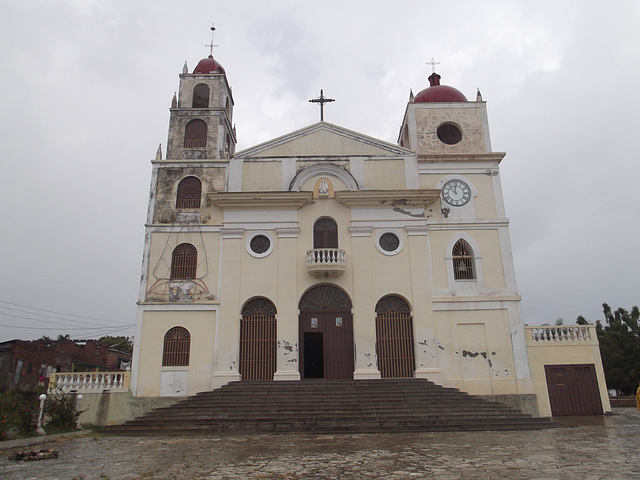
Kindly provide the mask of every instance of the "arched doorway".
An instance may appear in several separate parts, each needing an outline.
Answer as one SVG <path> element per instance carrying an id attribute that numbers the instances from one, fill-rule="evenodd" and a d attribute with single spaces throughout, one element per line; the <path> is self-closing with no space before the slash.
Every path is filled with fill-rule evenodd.
<path id="1" fill-rule="evenodd" d="M 277 368 L 277 333 L 276 310 L 275 306 L 269 299 L 259 297 L 251 300 L 244 306 L 240 323 L 240 354 L 239 367 L 242 380 L 265 381 L 272 380 Z"/>
<path id="2" fill-rule="evenodd" d="M 376 313 L 376 344 L 379 370 L 382 378 L 393 378 L 412 377 L 415 369 L 415 360 L 412 318 L 410 314 L 410 308 L 406 301 L 397 295 L 388 295 L 379 300 L 375 307 Z"/>
<path id="3" fill-rule="evenodd" d="M 332 285 L 318 285 L 307 291 L 302 297 L 299 303 L 300 314 L 299 319 L 300 372 L 302 379 L 316 378 L 335 379 L 353 379 L 354 363 L 353 324 L 351 311 L 352 305 L 349 296 L 341 289 Z"/>

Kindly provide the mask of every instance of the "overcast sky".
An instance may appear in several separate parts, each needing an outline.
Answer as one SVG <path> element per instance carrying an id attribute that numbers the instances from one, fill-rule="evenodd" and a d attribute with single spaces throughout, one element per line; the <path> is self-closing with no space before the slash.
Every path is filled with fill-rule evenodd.
<path id="1" fill-rule="evenodd" d="M 208 52 L 211 22 L 216 24 L 214 57 L 225 67 L 234 96 L 239 150 L 318 121 L 318 108 L 307 102 L 322 90 L 337 101 L 326 106 L 324 120 L 395 144 L 410 89 L 415 93 L 428 86 L 429 60 L 434 56 L 442 83 L 456 87 L 472 100 L 478 87 L 487 103 L 493 150 L 508 152 L 500 167 L 525 323 L 554 323 L 558 317 L 572 324 L 580 313 L 591 321 L 602 318 L 601 303 L 628 308 L 639 304 L 640 174 L 640 1 L 405 1 L 347 0 L 299 1 L 3 0 L 0 9 L 0 199 L 4 216 L 0 232 L 0 340 L 69 334 L 74 338 L 89 338 L 107 333 L 133 336 L 151 167 L 159 143 L 166 144 L 170 103 L 186 59 L 190 72 Z"/>

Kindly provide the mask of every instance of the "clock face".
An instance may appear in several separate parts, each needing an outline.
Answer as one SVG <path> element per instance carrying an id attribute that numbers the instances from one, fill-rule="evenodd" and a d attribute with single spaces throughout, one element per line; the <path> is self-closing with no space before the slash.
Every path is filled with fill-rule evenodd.
<path id="1" fill-rule="evenodd" d="M 462 206 L 469 202 L 471 195 L 470 187 L 464 182 L 460 180 L 454 179 L 445 183 L 442 189 L 442 195 L 444 200 L 452 206 Z"/>

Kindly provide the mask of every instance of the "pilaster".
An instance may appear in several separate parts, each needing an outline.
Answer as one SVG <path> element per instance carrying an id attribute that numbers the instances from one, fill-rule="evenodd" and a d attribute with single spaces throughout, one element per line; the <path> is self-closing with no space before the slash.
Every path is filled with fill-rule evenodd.
<path id="1" fill-rule="evenodd" d="M 371 233 L 374 227 L 359 226 L 357 227 L 350 227 L 352 247 L 352 267 L 354 272 L 358 272 L 358 281 L 353 284 L 353 295 L 354 299 L 353 310 L 354 338 L 356 355 L 355 362 L 354 379 L 363 379 L 380 378 L 381 374 L 377 367 L 375 317 L 375 300 L 373 296 L 373 278 Z"/>
<path id="2" fill-rule="evenodd" d="M 438 384 L 444 384 L 444 376 L 438 365 L 436 336 L 432 300 L 431 267 L 427 253 L 429 248 L 428 241 L 428 225 L 417 225 L 415 226 L 406 226 L 408 249 L 410 253 L 410 273 L 413 304 L 414 340 L 416 367 L 414 376 L 418 378 L 426 378 Z"/>
<path id="3" fill-rule="evenodd" d="M 299 363 L 297 295 L 295 296 L 297 279 L 297 244 L 300 228 L 275 228 L 278 236 L 278 270 L 277 285 L 278 291 L 277 310 L 277 370 L 274 376 L 274 380 L 300 380 Z"/>

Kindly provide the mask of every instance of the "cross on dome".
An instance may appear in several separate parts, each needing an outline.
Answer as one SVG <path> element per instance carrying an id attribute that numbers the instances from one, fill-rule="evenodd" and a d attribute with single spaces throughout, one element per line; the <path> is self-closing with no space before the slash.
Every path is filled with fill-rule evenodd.
<path id="1" fill-rule="evenodd" d="M 435 62 L 433 57 L 432 57 L 430 62 L 426 62 L 427 65 L 431 65 L 432 69 L 432 73 L 435 73 L 435 65 L 439 65 L 441 63 L 439 62 Z"/>
<path id="2" fill-rule="evenodd" d="M 210 44 L 206 44 L 205 47 L 209 47 L 210 49 L 210 55 L 212 58 L 213 54 L 213 51 L 214 47 L 218 47 L 218 45 L 215 45 L 214 42 L 214 37 L 215 27 L 213 23 L 210 29 L 211 29 L 212 34 L 211 35 L 211 40 Z"/>

